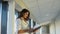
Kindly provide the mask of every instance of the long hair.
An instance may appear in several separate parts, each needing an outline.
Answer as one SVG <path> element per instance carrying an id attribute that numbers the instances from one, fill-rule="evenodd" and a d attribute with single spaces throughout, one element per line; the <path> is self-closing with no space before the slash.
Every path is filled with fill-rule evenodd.
<path id="1" fill-rule="evenodd" d="M 19 14 L 18 18 L 24 17 L 23 16 L 27 11 L 28 13 L 28 17 L 25 19 L 28 20 L 30 16 L 30 14 L 29 10 L 25 9 L 23 9 Z"/>

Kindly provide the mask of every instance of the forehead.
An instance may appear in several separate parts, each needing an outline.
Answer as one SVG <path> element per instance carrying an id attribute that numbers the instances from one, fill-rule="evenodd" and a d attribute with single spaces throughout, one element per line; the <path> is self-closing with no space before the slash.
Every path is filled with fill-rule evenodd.
<path id="1" fill-rule="evenodd" d="M 24 13 L 27 14 L 29 14 L 29 12 Z"/>

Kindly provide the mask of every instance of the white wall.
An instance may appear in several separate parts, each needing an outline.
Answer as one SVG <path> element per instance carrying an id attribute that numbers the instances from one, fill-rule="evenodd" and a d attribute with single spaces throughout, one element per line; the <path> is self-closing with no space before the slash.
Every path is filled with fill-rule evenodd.
<path id="1" fill-rule="evenodd" d="M 15 1 L 11 1 L 10 3 L 9 1 L 9 5 L 8 14 L 8 18 L 7 29 L 7 34 L 14 34 L 14 28 L 15 18 L 14 20 L 15 16 Z"/>
<path id="2" fill-rule="evenodd" d="M 53 23 L 51 23 L 49 27 L 50 34 L 55 34 L 55 24 Z"/>
<path id="3" fill-rule="evenodd" d="M 56 34 L 60 34 L 60 17 L 59 15 L 56 19 L 55 23 L 56 27 Z"/>
<path id="4" fill-rule="evenodd" d="M 50 34 L 60 34 L 60 16 L 59 16 L 54 20 L 56 21 L 52 21 L 49 27 L 50 31 Z"/>

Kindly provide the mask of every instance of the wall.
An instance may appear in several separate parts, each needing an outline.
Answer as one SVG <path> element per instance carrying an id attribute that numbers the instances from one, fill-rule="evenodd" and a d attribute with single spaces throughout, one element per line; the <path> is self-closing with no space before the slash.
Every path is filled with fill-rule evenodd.
<path id="1" fill-rule="evenodd" d="M 60 34 L 60 14 L 56 19 L 55 23 L 56 27 L 56 34 Z"/>
<path id="2" fill-rule="evenodd" d="M 14 34 L 14 28 L 15 18 L 14 20 L 15 16 L 15 1 L 11 0 L 13 1 L 9 2 L 9 6 L 8 13 L 8 18 L 7 29 L 7 34 Z"/>
<path id="3" fill-rule="evenodd" d="M 49 27 L 50 31 L 50 34 L 60 34 L 60 15 L 54 20 L 56 21 L 52 21 Z"/>
<path id="4" fill-rule="evenodd" d="M 55 34 L 55 27 L 54 23 L 51 23 L 49 26 L 49 30 L 50 34 Z"/>

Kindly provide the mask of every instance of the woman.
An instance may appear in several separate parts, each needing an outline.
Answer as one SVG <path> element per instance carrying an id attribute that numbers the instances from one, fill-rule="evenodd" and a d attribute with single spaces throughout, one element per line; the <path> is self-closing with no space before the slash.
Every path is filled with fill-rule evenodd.
<path id="1" fill-rule="evenodd" d="M 17 19 L 17 24 L 18 22 L 17 26 L 18 30 L 18 34 L 24 34 L 22 33 L 26 34 L 24 33 L 28 34 L 26 33 L 30 31 L 28 31 L 29 29 L 29 25 L 28 21 L 29 19 L 30 13 L 27 9 L 23 9 L 20 13 L 20 14 Z"/>
<path id="2" fill-rule="evenodd" d="M 28 34 L 35 31 L 36 30 L 32 30 L 34 29 L 29 26 L 30 22 L 29 24 L 30 17 L 29 19 L 30 15 L 30 13 L 27 9 L 23 9 L 20 13 L 20 14 L 17 19 L 17 24 L 18 22 L 17 26 L 18 30 L 17 29 L 18 34 Z M 31 20 L 32 22 L 33 24 L 33 20 Z"/>

